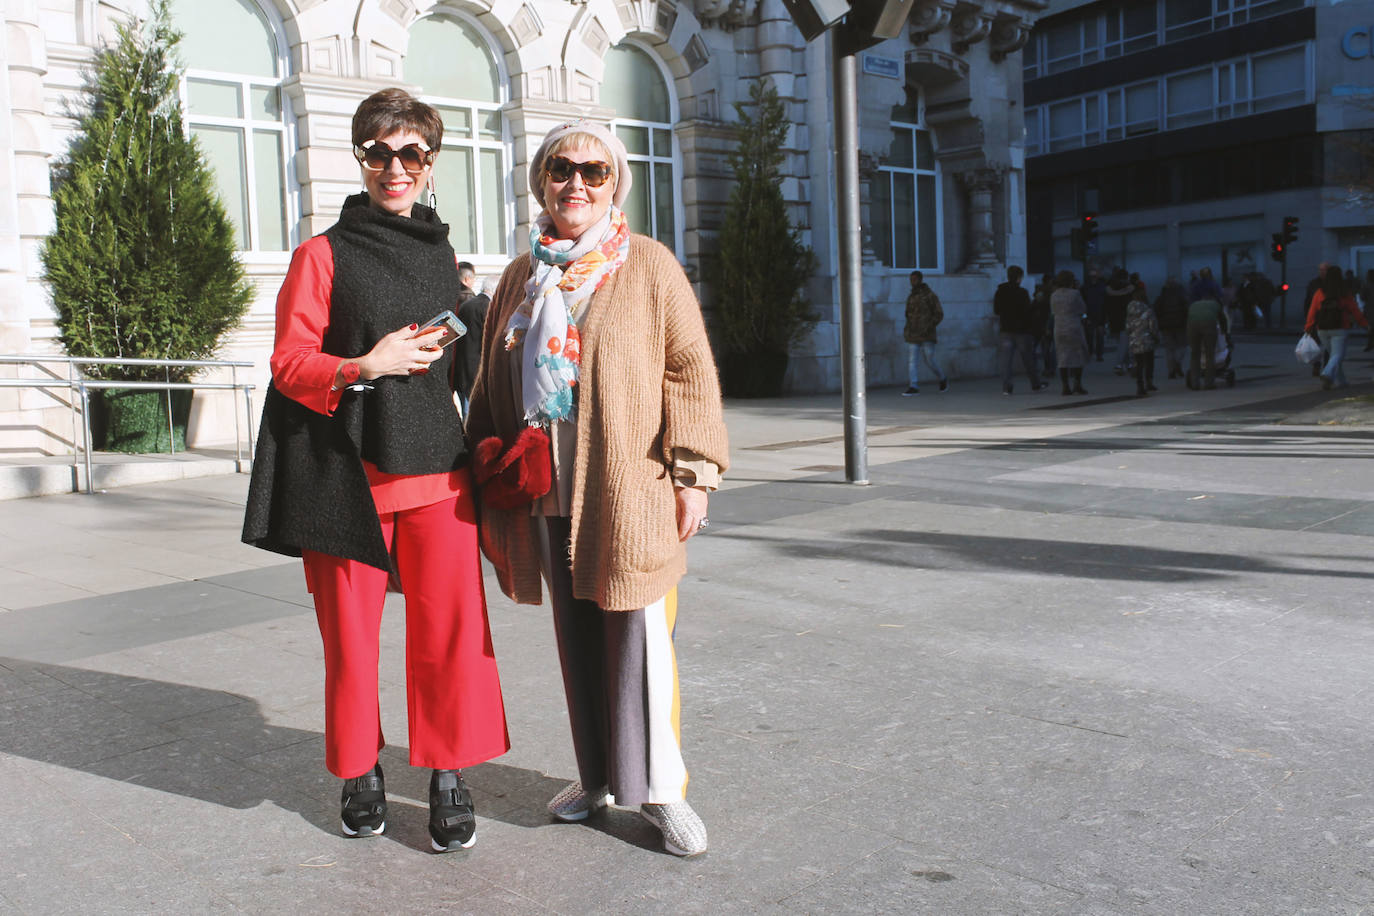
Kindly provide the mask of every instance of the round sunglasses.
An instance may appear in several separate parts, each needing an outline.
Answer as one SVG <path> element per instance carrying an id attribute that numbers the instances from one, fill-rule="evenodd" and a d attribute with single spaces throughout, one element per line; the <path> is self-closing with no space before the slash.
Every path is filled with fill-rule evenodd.
<path id="1" fill-rule="evenodd" d="M 562 156 L 553 156 L 546 160 L 545 167 L 546 173 L 553 181 L 561 183 L 570 180 L 575 171 L 581 175 L 584 183 L 591 188 L 600 187 L 614 175 L 614 169 L 612 165 L 603 161 L 593 160 L 578 163 Z"/>
<path id="2" fill-rule="evenodd" d="M 393 158 L 399 158 L 403 169 L 410 174 L 418 174 L 433 163 L 436 153 L 420 144 L 412 143 L 395 150 L 391 149 L 386 143 L 374 139 L 354 148 L 354 155 L 362 166 L 371 171 L 384 171 L 388 169 Z"/>

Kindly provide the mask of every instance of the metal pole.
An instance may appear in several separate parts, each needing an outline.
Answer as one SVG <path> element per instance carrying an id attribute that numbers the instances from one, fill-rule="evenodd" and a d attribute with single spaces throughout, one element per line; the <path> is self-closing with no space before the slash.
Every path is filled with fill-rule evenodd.
<path id="1" fill-rule="evenodd" d="M 243 469 L 242 444 L 242 436 L 237 408 L 234 404 L 232 411 L 235 424 L 235 457 L 236 473 L 241 473 Z M 237 369 L 231 366 L 231 382 L 234 386 L 234 392 L 238 391 Z M 235 397 L 231 391 L 231 405 Z"/>
<path id="2" fill-rule="evenodd" d="M 252 403 L 252 385 L 245 385 L 244 390 L 246 409 L 246 429 L 248 441 L 248 459 L 250 463 L 255 462 L 255 447 L 253 426 L 252 419 L 253 410 Z"/>
<path id="3" fill-rule="evenodd" d="M 79 383 L 79 393 L 81 401 L 84 430 L 83 448 L 85 459 L 86 485 L 86 491 L 88 495 L 93 493 L 93 483 L 91 445 L 90 405 L 88 391 L 84 383 Z"/>
<path id="4" fill-rule="evenodd" d="M 169 453 L 175 456 L 175 434 L 173 413 L 172 406 L 172 391 L 169 387 L 166 392 L 167 417 L 169 429 Z M 170 366 L 165 371 L 165 380 L 170 384 Z"/>
<path id="5" fill-rule="evenodd" d="M 1282 330 L 1287 328 L 1286 319 L 1286 298 L 1288 293 L 1287 284 L 1287 252 L 1285 247 L 1283 260 L 1281 262 L 1280 306 L 1278 327 Z M 1304 314 L 1303 319 L 1305 323 L 1306 316 Z"/>
<path id="6" fill-rule="evenodd" d="M 839 280 L 841 335 L 842 383 L 845 418 L 845 465 L 847 482 L 868 485 L 866 451 L 866 377 L 864 359 L 858 159 L 857 70 L 853 45 L 843 27 L 831 33 L 835 114 L 835 146 L 838 216 Z"/>

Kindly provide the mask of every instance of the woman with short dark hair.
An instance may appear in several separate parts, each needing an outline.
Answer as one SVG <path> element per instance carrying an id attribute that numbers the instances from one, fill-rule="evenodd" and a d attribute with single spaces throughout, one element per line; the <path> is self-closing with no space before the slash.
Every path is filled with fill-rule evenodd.
<path id="1" fill-rule="evenodd" d="M 437 111 L 397 88 L 368 97 L 355 112 L 351 133 L 365 191 L 346 199 L 337 224 L 297 248 L 278 298 L 272 367 L 242 538 L 255 546 L 303 558 L 306 586 L 313 596 L 325 655 L 325 743 L 327 768 L 342 779 L 341 828 L 348 837 L 380 834 L 386 829 L 387 803 L 379 750 L 384 746 L 378 702 L 379 627 L 390 574 L 397 573 L 406 599 L 406 681 L 411 765 L 432 768 L 429 794 L 431 846 L 438 852 L 470 847 L 475 841 L 475 812 L 460 770 L 504 753 L 510 747 L 481 581 L 469 456 L 451 385 L 452 331 L 421 326 L 457 306 L 461 287 L 446 224 L 418 200 L 430 179 L 444 130 Z"/>

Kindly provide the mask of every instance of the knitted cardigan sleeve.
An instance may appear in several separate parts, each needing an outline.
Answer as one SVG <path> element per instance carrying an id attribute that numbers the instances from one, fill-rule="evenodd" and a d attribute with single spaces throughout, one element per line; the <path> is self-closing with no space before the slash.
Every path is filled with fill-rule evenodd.
<path id="1" fill-rule="evenodd" d="M 664 325 L 665 368 L 663 382 L 663 460 L 671 467 L 674 463 L 675 449 L 684 449 L 717 465 L 722 472 L 729 468 L 728 439 L 723 417 L 718 375 L 699 305 L 681 266 L 666 248 L 654 245 L 657 255 L 651 287 L 658 298 Z"/>

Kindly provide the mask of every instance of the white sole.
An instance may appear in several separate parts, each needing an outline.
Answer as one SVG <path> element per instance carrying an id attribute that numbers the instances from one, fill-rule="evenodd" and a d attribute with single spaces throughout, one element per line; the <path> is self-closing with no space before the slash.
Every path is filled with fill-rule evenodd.
<path id="1" fill-rule="evenodd" d="M 707 851 L 708 846 L 694 852 L 690 852 L 681 848 L 670 842 L 665 838 L 663 842 L 663 848 L 668 852 L 676 856 L 685 858 L 699 855 Z M 641 809 L 640 813 L 643 818 L 662 833 L 663 828 L 662 824 Z"/>
<path id="2" fill-rule="evenodd" d="M 353 838 L 365 837 L 383 834 L 386 827 L 386 823 L 384 820 L 376 829 L 366 828 L 356 831 L 349 828 L 347 824 L 341 821 L 341 829 L 343 834 L 348 837 Z"/>
<path id="3" fill-rule="evenodd" d="M 441 845 L 431 837 L 431 844 L 432 848 L 435 852 L 442 853 L 453 851 L 459 848 L 466 849 L 472 848 L 475 844 L 476 840 L 476 835 L 474 831 L 473 836 L 467 841 L 461 844 L 446 846 Z"/>

